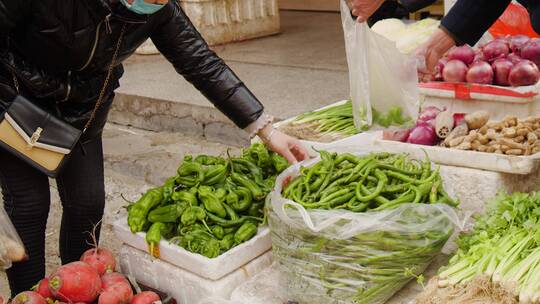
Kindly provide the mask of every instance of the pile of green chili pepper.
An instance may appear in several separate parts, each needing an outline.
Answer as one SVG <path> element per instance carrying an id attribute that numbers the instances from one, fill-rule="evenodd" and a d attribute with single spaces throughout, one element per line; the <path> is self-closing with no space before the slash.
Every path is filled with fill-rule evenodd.
<path id="1" fill-rule="evenodd" d="M 443 189 L 438 167 L 433 169 L 430 160 L 420 161 L 412 160 L 405 155 L 378 153 L 362 156 L 347 154 L 338 154 L 320 151 L 321 160 L 309 167 L 301 168 L 299 176 L 289 181 L 282 192 L 283 196 L 300 204 L 306 208 L 312 222 L 325 227 L 315 231 L 307 224 L 304 213 L 299 212 L 294 208 L 286 208 L 287 220 L 270 207 L 268 216 L 272 240 L 273 252 L 286 287 L 288 298 L 300 303 L 323 304 L 334 303 L 383 304 L 412 279 L 423 280 L 422 273 L 438 254 L 453 232 L 452 208 L 447 207 L 458 205 Z M 281 209 L 278 202 L 272 202 L 271 207 Z"/>
<path id="2" fill-rule="evenodd" d="M 266 149 L 264 145 L 257 143 L 243 151 L 242 156 L 226 158 L 206 155 L 186 156 L 177 171 L 177 175 L 168 179 L 163 186 L 149 190 L 136 202 L 128 206 L 128 225 L 133 233 L 145 232 L 150 254 L 159 258 L 159 242 L 165 238 L 189 251 L 213 258 L 250 239 L 256 235 L 260 224 L 265 222 L 264 209 L 264 199 L 274 186 L 276 176 L 289 166 L 287 160 L 277 154 Z"/>
<path id="3" fill-rule="evenodd" d="M 406 203 L 424 203 L 428 204 L 443 203 L 453 206 L 458 204 L 448 196 L 443 187 L 438 167 L 433 171 L 429 159 L 423 161 L 411 160 L 406 155 L 400 154 L 378 153 L 365 156 L 357 156 L 350 154 L 339 154 L 320 151 L 321 161 L 310 167 L 302 168 L 301 174 L 290 182 L 283 190 L 283 196 L 302 205 L 307 209 L 346 209 L 354 212 L 377 211 L 392 209 Z"/>

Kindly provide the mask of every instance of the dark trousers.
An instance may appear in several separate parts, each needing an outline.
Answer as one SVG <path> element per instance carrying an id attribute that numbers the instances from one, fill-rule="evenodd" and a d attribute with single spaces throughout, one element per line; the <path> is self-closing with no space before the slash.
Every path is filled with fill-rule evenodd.
<path id="1" fill-rule="evenodd" d="M 0 180 L 5 208 L 21 238 L 29 255 L 29 260 L 21 263 L 16 263 L 7 272 L 10 287 L 13 296 L 30 288 L 45 276 L 45 231 L 50 205 L 49 181 L 47 176 L 34 169 L 5 150 L 0 147 Z M 92 140 L 76 146 L 73 151 L 70 159 L 56 180 L 62 204 L 63 211 L 60 234 L 60 255 L 63 264 L 78 260 L 84 251 L 90 248 L 91 238 L 89 233 L 102 218 L 105 203 L 103 157 L 101 136 L 97 136 Z M 99 238 L 99 227 L 97 231 Z"/>

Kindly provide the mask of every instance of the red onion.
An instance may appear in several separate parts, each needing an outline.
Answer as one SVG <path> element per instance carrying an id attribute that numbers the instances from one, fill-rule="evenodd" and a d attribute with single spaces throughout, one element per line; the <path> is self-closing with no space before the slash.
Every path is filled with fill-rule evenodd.
<path id="1" fill-rule="evenodd" d="M 477 50 L 475 53 L 475 58 L 474 56 L 473 62 L 480 61 L 486 61 L 483 53 L 481 50 Z"/>
<path id="2" fill-rule="evenodd" d="M 458 60 L 449 60 L 444 67 L 443 72 L 443 77 L 444 81 L 451 82 L 465 82 L 468 68 L 467 67 L 462 61 Z"/>
<path id="3" fill-rule="evenodd" d="M 524 35 L 518 35 L 510 37 L 509 41 L 509 45 L 512 52 L 518 55 L 519 55 L 522 47 L 528 43 L 530 39 L 528 36 Z"/>
<path id="4" fill-rule="evenodd" d="M 509 74 L 509 83 L 513 86 L 521 86 L 532 85 L 537 83 L 540 77 L 540 72 L 536 64 L 528 60 L 523 60 L 515 65 L 511 70 Z"/>
<path id="5" fill-rule="evenodd" d="M 443 80 L 442 73 L 443 70 L 445 65 L 448 61 L 448 59 L 446 58 L 441 58 L 435 67 L 435 77 L 434 77 L 436 81 L 441 81 Z"/>
<path id="6" fill-rule="evenodd" d="M 477 61 L 471 65 L 466 75 L 466 79 L 468 83 L 488 84 L 492 84 L 494 75 L 493 70 L 489 63 L 482 61 Z"/>
<path id="7" fill-rule="evenodd" d="M 506 58 L 512 62 L 514 64 L 516 64 L 522 60 L 522 59 L 519 55 L 512 53 L 510 54 L 506 57 Z"/>
<path id="8" fill-rule="evenodd" d="M 442 110 L 437 107 L 433 106 L 429 106 L 424 108 L 423 108 L 417 119 L 417 123 L 426 123 L 432 120 L 435 120 L 438 114 L 441 112 L 446 110 L 445 106 Z"/>
<path id="9" fill-rule="evenodd" d="M 521 56 L 523 59 L 527 59 L 533 62 L 537 65 L 540 65 L 540 43 L 539 39 L 531 39 L 526 45 L 522 47 L 521 52 Z"/>
<path id="10" fill-rule="evenodd" d="M 507 43 L 501 40 L 494 40 L 485 45 L 482 49 L 485 59 L 490 62 L 496 60 L 494 59 L 502 58 L 506 57 L 509 53 L 510 51 Z"/>
<path id="11" fill-rule="evenodd" d="M 494 83 L 497 85 L 505 86 L 509 86 L 510 84 L 508 80 L 508 78 L 510 71 L 514 65 L 510 60 L 501 58 L 502 59 L 498 59 L 493 62 L 492 67 L 494 74 Z"/>
<path id="12" fill-rule="evenodd" d="M 436 144 L 437 140 L 437 136 L 435 132 L 435 128 L 431 125 L 427 123 L 419 123 L 412 129 L 406 143 L 409 143 L 423 145 L 428 145 L 432 146 Z"/>
<path id="13" fill-rule="evenodd" d="M 449 51 L 447 56 L 449 60 L 457 59 L 468 65 L 472 63 L 475 56 L 475 52 L 474 51 L 471 47 L 467 45 L 463 45 L 463 46 L 453 48 Z"/>
<path id="14" fill-rule="evenodd" d="M 406 142 L 408 138 L 411 131 L 411 129 L 400 129 L 398 130 L 384 130 L 383 133 L 383 138 L 384 140 L 388 140 L 402 142 Z"/>
<path id="15" fill-rule="evenodd" d="M 454 123 L 454 127 L 455 127 L 464 123 L 465 115 L 467 114 L 463 113 L 454 113 L 453 115 Z"/>

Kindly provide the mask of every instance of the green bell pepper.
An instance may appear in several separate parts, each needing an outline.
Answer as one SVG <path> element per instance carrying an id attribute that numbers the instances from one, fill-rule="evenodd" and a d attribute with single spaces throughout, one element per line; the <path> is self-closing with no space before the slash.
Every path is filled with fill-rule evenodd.
<path id="1" fill-rule="evenodd" d="M 155 188 L 148 191 L 135 203 L 129 208 L 128 217 L 128 224 L 132 233 L 142 232 L 147 225 L 148 225 L 147 216 L 150 211 L 157 206 L 163 201 L 163 188 Z"/>
<path id="2" fill-rule="evenodd" d="M 198 191 L 198 195 L 205 208 L 208 212 L 213 213 L 222 218 L 226 218 L 227 213 L 223 205 L 218 198 L 214 193 L 211 187 L 205 186 L 200 186 Z"/>

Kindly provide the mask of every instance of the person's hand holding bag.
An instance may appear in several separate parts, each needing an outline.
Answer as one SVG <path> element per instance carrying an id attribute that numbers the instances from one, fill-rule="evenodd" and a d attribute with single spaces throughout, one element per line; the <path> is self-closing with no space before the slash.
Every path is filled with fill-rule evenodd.
<path id="1" fill-rule="evenodd" d="M 346 0 L 348 5 L 351 10 L 352 14 L 358 18 L 358 22 L 364 22 L 376 12 L 379 8 L 386 0 Z"/>

